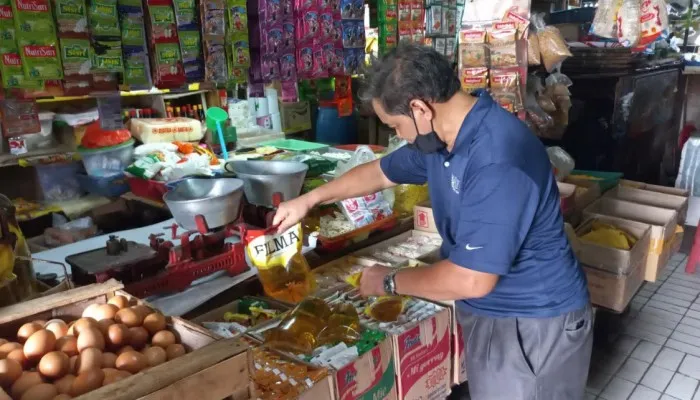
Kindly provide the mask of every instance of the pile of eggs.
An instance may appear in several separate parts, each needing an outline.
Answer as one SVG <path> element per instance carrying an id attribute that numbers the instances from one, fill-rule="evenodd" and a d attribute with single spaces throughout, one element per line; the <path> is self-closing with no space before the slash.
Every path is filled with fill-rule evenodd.
<path id="1" fill-rule="evenodd" d="M 108 300 L 108 304 L 92 304 L 85 309 L 80 319 L 70 323 L 58 319 L 28 322 L 18 329 L 16 343 L 0 338 L 0 386 L 15 400 L 64 400 L 81 395 L 183 355 L 187 349 L 179 343 L 175 334 L 167 328 L 165 316 L 143 305 L 130 306 L 127 297 L 117 295 Z"/>

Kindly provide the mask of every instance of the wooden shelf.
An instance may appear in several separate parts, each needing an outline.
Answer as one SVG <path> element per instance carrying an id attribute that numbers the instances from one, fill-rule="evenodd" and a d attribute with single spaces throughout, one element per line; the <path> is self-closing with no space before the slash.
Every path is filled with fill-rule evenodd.
<path id="1" fill-rule="evenodd" d="M 78 152 L 65 145 L 61 145 L 54 148 L 42 150 L 32 151 L 21 155 L 5 154 L 0 154 L 0 167 L 5 167 L 9 166 L 20 165 L 20 162 L 24 160 L 32 160 L 45 158 L 49 158 L 55 156 L 75 157 Z"/>

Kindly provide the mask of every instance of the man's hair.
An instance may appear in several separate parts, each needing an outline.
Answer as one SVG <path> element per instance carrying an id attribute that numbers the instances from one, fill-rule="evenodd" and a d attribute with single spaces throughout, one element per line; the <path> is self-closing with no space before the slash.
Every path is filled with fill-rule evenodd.
<path id="1" fill-rule="evenodd" d="M 445 102 L 451 98 L 461 89 L 460 82 L 447 58 L 428 46 L 402 43 L 379 59 L 375 58 L 365 72 L 363 88 L 360 93 L 361 101 L 370 102 L 375 99 L 380 102 L 387 113 L 393 115 L 410 115 L 410 100 L 419 99 L 427 102 L 438 103 Z"/>

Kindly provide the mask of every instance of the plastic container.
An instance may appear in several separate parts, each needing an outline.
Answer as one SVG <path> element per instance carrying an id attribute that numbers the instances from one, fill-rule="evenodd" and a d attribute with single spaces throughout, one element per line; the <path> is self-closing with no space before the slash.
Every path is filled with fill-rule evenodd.
<path id="1" fill-rule="evenodd" d="M 306 151 L 311 151 L 325 149 L 329 146 L 321 143 L 308 142 L 303 140 L 291 139 L 282 139 L 263 143 L 261 146 L 268 146 L 275 147 L 282 150 L 301 152 Z"/>
<path id="2" fill-rule="evenodd" d="M 134 139 L 131 139 L 118 145 L 103 148 L 89 149 L 83 148 L 82 146 L 78 147 L 78 151 L 82 158 L 87 174 L 91 176 L 104 177 L 117 175 L 123 173 L 125 168 L 132 162 L 134 149 Z"/>
<path id="3" fill-rule="evenodd" d="M 118 197 L 130 190 L 126 177 L 123 173 L 105 177 L 90 176 L 85 174 L 78 174 L 77 177 L 81 187 L 85 191 L 89 193 L 107 197 Z"/>
<path id="4" fill-rule="evenodd" d="M 72 200 L 80 197 L 83 192 L 77 176 L 80 171 L 80 164 L 75 162 L 69 163 L 37 165 L 36 169 L 39 182 L 43 195 L 43 199 L 47 201 L 63 201 Z"/>
<path id="5" fill-rule="evenodd" d="M 602 193 L 616 186 L 621 178 L 623 177 L 623 173 L 617 172 L 609 172 L 585 170 L 572 170 L 569 177 L 573 179 L 579 180 L 583 179 L 598 183 Z"/>
<path id="6" fill-rule="evenodd" d="M 127 175 L 127 181 L 130 191 L 135 195 L 142 198 L 162 203 L 163 201 L 163 196 L 168 192 L 168 188 L 165 182 L 144 179 Z"/>
<path id="7" fill-rule="evenodd" d="M 41 126 L 41 131 L 38 133 L 22 135 L 22 139 L 25 141 L 25 145 L 28 151 L 40 150 L 54 147 L 59 144 L 53 134 L 53 123 L 55 115 L 53 112 L 42 112 L 38 113 Z"/>
<path id="8" fill-rule="evenodd" d="M 336 144 L 348 144 L 357 143 L 358 139 L 358 126 L 356 113 L 345 117 L 339 117 L 337 106 L 331 103 L 322 102 L 317 115 L 316 124 L 316 141 L 323 143 Z"/>
<path id="9" fill-rule="evenodd" d="M 324 252 L 331 252 L 340 250 L 355 243 L 357 243 L 367 239 L 372 234 L 376 232 L 385 231 L 389 230 L 395 227 L 397 223 L 397 215 L 394 214 L 390 216 L 379 220 L 341 235 L 329 238 L 323 236 L 319 236 L 318 239 L 317 251 Z"/>

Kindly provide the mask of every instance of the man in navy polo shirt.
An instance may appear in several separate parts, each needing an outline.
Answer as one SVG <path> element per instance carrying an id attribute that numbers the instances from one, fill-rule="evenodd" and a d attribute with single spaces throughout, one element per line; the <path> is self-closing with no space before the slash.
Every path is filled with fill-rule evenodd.
<path id="1" fill-rule="evenodd" d="M 485 92 L 468 94 L 460 90 L 460 82 L 446 59 L 430 48 L 416 45 L 401 45 L 370 67 L 364 94 L 379 118 L 410 144 L 377 161 L 359 166 L 332 182 L 280 206 L 275 219 L 282 231 L 301 220 L 312 207 L 372 193 L 400 184 L 428 184 L 438 230 L 443 239 L 442 254 L 444 260 L 429 266 L 396 270 L 378 266 L 364 269 L 359 289 L 364 296 L 395 294 L 415 296 L 435 300 L 456 300 L 465 341 L 470 394 L 473 400 L 549 399 L 554 400 L 583 399 L 592 345 L 592 318 L 585 276 L 574 255 L 565 233 L 558 190 L 549 160 L 543 146 L 521 121 L 503 109 Z"/>

